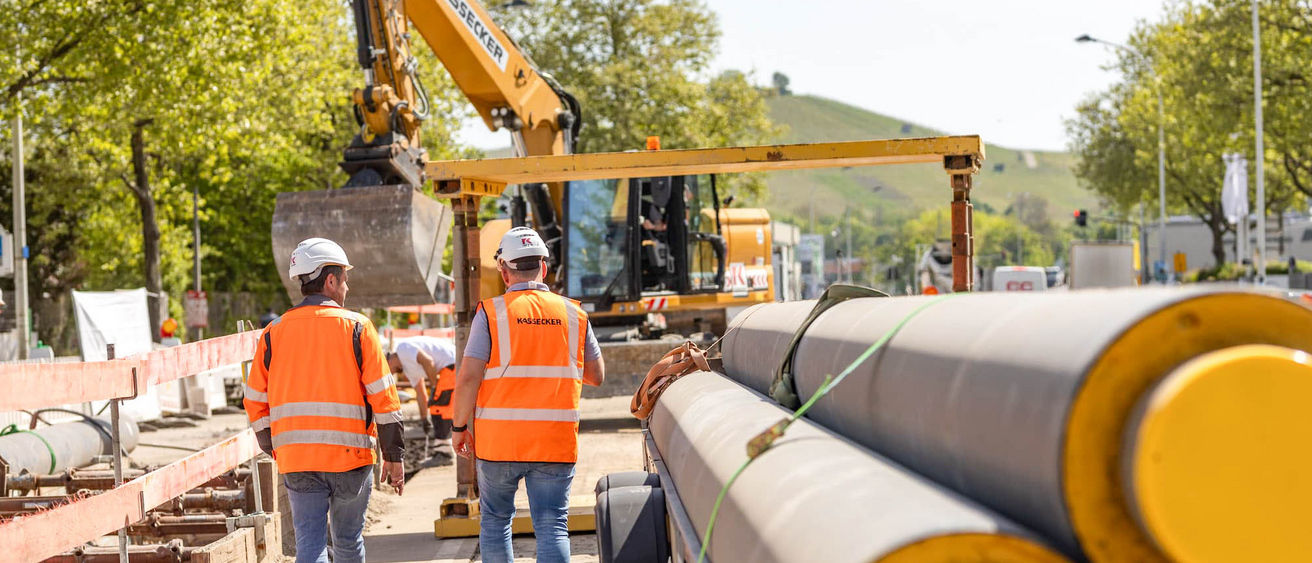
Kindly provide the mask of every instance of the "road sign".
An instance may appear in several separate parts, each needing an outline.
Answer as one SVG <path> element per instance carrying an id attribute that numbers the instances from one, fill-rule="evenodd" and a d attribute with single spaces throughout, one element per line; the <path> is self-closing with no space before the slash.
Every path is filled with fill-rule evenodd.
<path id="1" fill-rule="evenodd" d="M 208 305 L 206 292 L 200 291 L 189 290 L 184 300 L 185 321 L 188 328 L 208 328 Z"/>

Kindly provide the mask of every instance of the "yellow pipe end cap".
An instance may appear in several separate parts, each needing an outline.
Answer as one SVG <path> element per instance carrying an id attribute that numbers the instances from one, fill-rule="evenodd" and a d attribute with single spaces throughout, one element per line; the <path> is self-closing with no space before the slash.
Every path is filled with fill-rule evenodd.
<path id="1" fill-rule="evenodd" d="M 1130 426 L 1127 473 L 1131 504 L 1146 531 L 1169 557 L 1179 562 L 1231 561 L 1312 561 L 1312 534 L 1308 528 L 1308 507 L 1312 505 L 1312 358 L 1305 352 L 1275 346 L 1245 345 L 1208 353 L 1180 366 L 1155 387 L 1144 403 L 1137 425 Z"/>

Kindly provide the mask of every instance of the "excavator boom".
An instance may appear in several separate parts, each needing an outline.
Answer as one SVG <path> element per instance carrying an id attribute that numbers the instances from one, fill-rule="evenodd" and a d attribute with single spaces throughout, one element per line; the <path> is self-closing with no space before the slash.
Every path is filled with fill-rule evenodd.
<path id="1" fill-rule="evenodd" d="M 426 195 L 424 166 L 428 159 L 420 134 L 423 121 L 429 118 L 432 108 L 412 50 L 410 26 L 420 32 L 491 130 L 508 128 L 521 154 L 547 155 L 569 152 L 578 126 L 578 103 L 535 67 L 474 0 L 353 0 L 352 9 L 357 31 L 357 58 L 365 83 L 351 94 L 359 130 L 344 151 L 341 168 L 351 177 L 341 189 L 278 194 L 272 226 L 273 250 L 285 286 L 293 302 L 300 300 L 299 289 L 286 273 L 290 252 L 303 239 L 318 236 L 335 240 L 345 248 L 360 273 L 353 277 L 350 307 L 377 307 L 431 304 L 446 288 L 441 265 L 451 223 L 451 209 Z M 563 186 L 527 188 L 537 219 L 555 215 L 550 211 L 560 208 Z M 549 232 L 560 230 L 552 225 L 537 225 Z"/>

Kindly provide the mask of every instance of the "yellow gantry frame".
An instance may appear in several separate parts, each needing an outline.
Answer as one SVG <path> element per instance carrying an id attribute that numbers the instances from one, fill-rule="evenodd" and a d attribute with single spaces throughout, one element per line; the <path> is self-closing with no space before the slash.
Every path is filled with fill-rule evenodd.
<path id="1" fill-rule="evenodd" d="M 499 196 L 508 184 L 559 183 L 578 180 L 611 179 L 723 173 L 752 172 L 917 163 L 942 163 L 953 187 L 952 220 L 954 267 L 954 291 L 968 291 L 974 287 L 972 210 L 969 198 L 973 175 L 984 157 L 984 145 L 978 136 L 946 136 L 939 137 L 701 149 L 538 156 L 532 157 L 428 162 L 425 171 L 439 197 L 458 199 Z M 707 294 L 680 296 L 680 306 L 690 308 L 748 304 L 759 301 L 760 297 L 730 298 Z M 641 310 L 636 303 L 616 303 L 611 311 L 636 312 Z"/>
<path id="2" fill-rule="evenodd" d="M 702 149 L 561 155 L 475 160 L 435 161 L 425 164 L 426 177 L 434 182 L 435 196 L 452 200 L 456 236 L 453 275 L 455 279 L 456 348 L 461 354 L 468 337 L 470 324 L 479 299 L 480 274 L 479 201 L 484 197 L 499 197 L 508 184 L 555 183 L 594 179 L 618 179 L 703 174 L 751 172 L 920 163 L 941 163 L 948 174 L 953 192 L 952 208 L 954 291 L 969 291 L 973 286 L 973 266 L 972 209 L 969 197 L 973 174 L 978 171 L 986 149 L 978 136 L 940 137 Z M 434 530 L 439 537 L 459 534 L 454 531 L 478 516 L 472 466 L 462 457 L 457 477 L 458 497 L 444 502 Z M 744 305 L 774 298 L 759 292 L 740 299 L 719 293 L 678 296 L 683 308 Z M 641 311 L 639 303 L 616 303 L 612 309 Z"/>
<path id="3" fill-rule="evenodd" d="M 491 185 L 582 180 L 788 170 L 917 163 L 943 163 L 946 157 L 966 157 L 976 168 L 984 156 L 984 145 L 978 136 L 939 137 L 721 148 L 561 155 L 474 160 L 435 161 L 427 163 L 425 171 L 440 195 L 447 197 L 459 195 L 501 195 L 475 189 L 465 190 L 458 188 L 460 183 L 484 182 Z"/>

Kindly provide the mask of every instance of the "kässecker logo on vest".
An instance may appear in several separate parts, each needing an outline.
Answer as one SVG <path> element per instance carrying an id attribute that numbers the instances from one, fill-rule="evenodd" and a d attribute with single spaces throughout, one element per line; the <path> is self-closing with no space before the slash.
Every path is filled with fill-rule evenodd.
<path id="1" fill-rule="evenodd" d="M 549 319 L 527 318 L 516 318 L 517 324 L 538 325 L 561 325 L 563 322 L 559 319 L 555 319 L 547 318 Z"/>
<path id="2" fill-rule="evenodd" d="M 507 59 L 507 52 L 493 34 L 491 30 L 475 12 L 467 0 L 448 0 L 448 2 L 456 12 L 459 20 L 463 22 L 473 35 L 477 43 L 482 46 L 503 73 L 506 69 Z"/>

